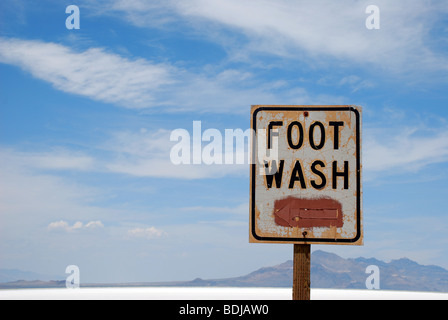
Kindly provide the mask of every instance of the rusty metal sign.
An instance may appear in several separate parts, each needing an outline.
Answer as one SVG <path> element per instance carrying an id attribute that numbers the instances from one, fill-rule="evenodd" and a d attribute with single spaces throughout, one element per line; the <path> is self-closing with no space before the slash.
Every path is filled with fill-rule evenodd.
<path id="1" fill-rule="evenodd" d="M 363 245 L 362 217 L 361 158 L 361 135 L 362 113 L 360 107 L 350 106 L 279 106 L 259 105 L 251 108 L 252 148 L 250 186 L 250 242 L 259 243 L 332 244 L 340 244 Z"/>

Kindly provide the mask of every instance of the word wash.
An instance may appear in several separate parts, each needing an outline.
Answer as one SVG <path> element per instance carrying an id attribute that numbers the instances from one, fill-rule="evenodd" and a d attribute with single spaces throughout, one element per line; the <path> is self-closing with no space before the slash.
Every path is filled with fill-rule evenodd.
<path id="1" fill-rule="evenodd" d="M 349 177 L 350 165 L 348 160 L 341 163 L 337 161 L 331 161 L 331 163 L 319 158 L 319 152 L 330 142 L 332 150 L 339 150 L 340 146 L 340 138 L 341 132 L 345 125 L 344 121 L 329 121 L 327 124 L 320 121 L 314 121 L 308 126 L 303 122 L 295 120 L 289 123 L 282 121 L 270 121 L 268 127 L 268 150 L 273 148 L 273 136 L 278 137 L 279 128 L 285 127 L 286 131 L 284 138 L 284 142 L 293 153 L 297 154 L 298 158 L 285 164 L 286 160 L 282 159 L 269 161 L 265 161 L 265 173 L 266 187 L 269 189 L 273 187 L 281 188 L 284 181 L 284 172 L 289 171 L 287 181 L 289 190 L 298 187 L 304 189 L 311 187 L 318 190 L 326 187 L 330 179 L 332 189 L 338 189 L 338 177 L 342 182 L 343 189 L 349 189 Z M 300 159 L 300 150 L 305 147 L 308 153 L 316 151 L 316 159 L 311 163 L 309 163 L 309 170 L 304 171 L 305 162 Z M 312 174 L 307 179 L 304 172 L 308 172 Z M 308 117 L 308 113 L 304 112 L 304 118 Z M 285 166 L 289 166 L 289 170 L 285 170 Z"/>

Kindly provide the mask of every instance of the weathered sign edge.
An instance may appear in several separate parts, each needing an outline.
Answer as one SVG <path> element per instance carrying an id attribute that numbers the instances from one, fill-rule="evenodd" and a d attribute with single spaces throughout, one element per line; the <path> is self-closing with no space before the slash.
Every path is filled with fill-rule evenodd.
<path id="1" fill-rule="evenodd" d="M 256 234 L 255 217 L 255 178 L 256 164 L 254 160 L 251 160 L 250 173 L 250 202 L 249 243 L 273 243 L 296 244 L 320 244 L 343 245 L 353 245 L 362 246 L 364 238 L 362 204 L 362 155 L 361 151 L 362 139 L 362 107 L 354 105 L 251 105 L 251 127 L 252 131 L 256 131 L 256 116 L 258 112 L 265 110 L 307 111 L 350 111 L 354 113 L 356 117 L 356 129 L 357 169 L 357 231 L 356 236 L 352 239 L 324 239 L 296 238 L 289 238 L 261 237 Z M 254 148 L 251 141 L 251 155 L 254 156 Z"/>

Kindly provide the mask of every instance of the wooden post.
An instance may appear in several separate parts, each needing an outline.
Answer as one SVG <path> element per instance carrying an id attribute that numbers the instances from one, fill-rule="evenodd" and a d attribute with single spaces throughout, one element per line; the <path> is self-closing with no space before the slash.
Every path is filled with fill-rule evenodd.
<path id="1" fill-rule="evenodd" d="M 293 300 L 310 300 L 310 288 L 311 284 L 310 277 L 310 249 L 311 245 L 305 244 L 294 244 L 293 269 Z"/>

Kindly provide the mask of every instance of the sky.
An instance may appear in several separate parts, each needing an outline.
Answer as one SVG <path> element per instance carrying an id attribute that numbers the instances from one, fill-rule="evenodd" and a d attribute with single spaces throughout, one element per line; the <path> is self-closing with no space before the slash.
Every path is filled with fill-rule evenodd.
<path id="1" fill-rule="evenodd" d="M 312 249 L 333 252 L 347 258 L 363 256 L 387 261 L 406 257 L 423 264 L 433 264 L 448 268 L 448 99 L 448 5 L 447 1 L 363 0 L 326 1 L 254 0 L 94 0 L 56 1 L 2 0 L 0 4 L 0 268 L 23 270 L 64 276 L 67 265 L 78 265 L 82 282 L 166 281 L 232 277 L 292 259 L 292 244 L 249 244 L 249 165 L 175 165 L 170 161 L 171 133 L 178 128 L 193 133 L 193 121 L 200 121 L 203 130 L 249 129 L 251 104 L 302 105 L 359 105 L 363 111 L 362 139 L 364 246 L 313 245 Z M 366 28 L 367 6 L 374 4 L 379 10 L 379 29 Z M 65 13 L 68 5 L 79 6 L 79 29 L 65 26 L 72 13 Z"/>

